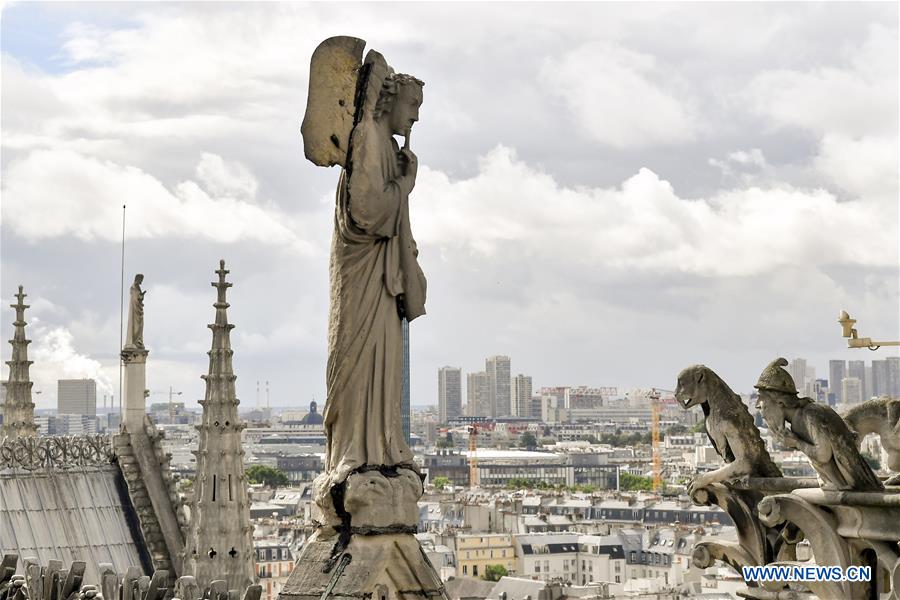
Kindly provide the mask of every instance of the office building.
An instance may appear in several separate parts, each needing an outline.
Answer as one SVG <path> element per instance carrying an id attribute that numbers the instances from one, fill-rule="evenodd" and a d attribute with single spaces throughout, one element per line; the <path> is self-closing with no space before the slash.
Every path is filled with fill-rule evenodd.
<path id="1" fill-rule="evenodd" d="M 886 360 L 872 360 L 871 367 L 871 395 L 877 397 L 888 394 L 888 365 Z"/>
<path id="2" fill-rule="evenodd" d="M 489 393 L 490 381 L 487 372 L 477 372 L 467 374 L 467 415 L 485 417 L 490 416 L 490 404 Z"/>
<path id="3" fill-rule="evenodd" d="M 862 402 L 862 386 L 860 380 L 855 377 L 847 377 L 842 380 L 841 389 L 841 396 L 844 403 L 854 405 Z"/>
<path id="4" fill-rule="evenodd" d="M 886 358 L 887 384 L 887 394 L 893 398 L 900 398 L 900 357 L 896 356 Z"/>
<path id="5" fill-rule="evenodd" d="M 96 381 L 92 379 L 70 379 L 68 380 L 58 380 L 58 414 L 97 416 L 96 403 L 97 396 Z"/>
<path id="6" fill-rule="evenodd" d="M 438 369 L 438 394 L 439 422 L 444 425 L 451 419 L 461 416 L 461 398 L 462 394 L 461 385 L 461 369 L 456 367 L 446 366 Z"/>
<path id="7" fill-rule="evenodd" d="M 866 368 L 864 360 L 850 360 L 848 363 L 848 377 L 858 379 L 860 384 L 860 395 L 862 399 L 867 399 L 866 392 L 867 387 L 866 384 Z"/>
<path id="8" fill-rule="evenodd" d="M 489 379 L 489 400 L 491 417 L 506 416 L 511 415 L 511 362 L 508 356 L 497 355 L 486 358 L 485 369 Z"/>
<path id="9" fill-rule="evenodd" d="M 805 387 L 807 376 L 806 372 L 807 368 L 807 360 L 800 358 L 795 358 L 790 363 L 787 369 L 793 380 L 798 391 L 803 394 Z"/>
<path id="10" fill-rule="evenodd" d="M 410 390 L 410 364 L 409 329 L 409 322 L 405 319 L 401 319 L 402 335 L 402 362 L 401 385 L 401 424 L 404 437 L 408 445 L 410 443 L 410 414 L 411 409 Z"/>
<path id="11" fill-rule="evenodd" d="M 829 392 L 835 394 L 835 399 L 836 403 L 841 403 L 844 401 L 842 395 L 842 381 L 847 375 L 847 368 L 846 361 L 842 360 L 829 360 Z"/>
<path id="12" fill-rule="evenodd" d="M 532 417 L 532 377 L 520 374 L 511 380 L 512 416 L 525 417 Z"/>

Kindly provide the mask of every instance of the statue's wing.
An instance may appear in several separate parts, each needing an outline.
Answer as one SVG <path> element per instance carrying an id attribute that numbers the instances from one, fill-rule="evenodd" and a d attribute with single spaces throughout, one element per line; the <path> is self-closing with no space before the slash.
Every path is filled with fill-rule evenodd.
<path id="1" fill-rule="evenodd" d="M 845 480 L 852 485 L 854 490 L 867 491 L 883 489 L 883 487 L 879 480 L 860 453 L 856 444 L 844 436 L 831 434 L 829 438 L 832 448 L 833 457 L 838 469 Z"/>
<path id="2" fill-rule="evenodd" d="M 355 37 L 337 36 L 326 39 L 315 50 L 311 59 L 307 105 L 301 128 L 306 158 L 318 166 L 345 165 L 351 132 L 353 128 L 356 109 L 355 97 L 365 41 Z"/>

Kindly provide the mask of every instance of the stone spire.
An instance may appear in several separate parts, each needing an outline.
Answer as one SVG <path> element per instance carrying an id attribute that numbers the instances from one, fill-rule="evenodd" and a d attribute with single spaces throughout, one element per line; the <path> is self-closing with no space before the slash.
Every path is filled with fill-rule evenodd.
<path id="1" fill-rule="evenodd" d="M 225 579 L 228 589 L 240 592 L 256 581 L 248 496 L 244 470 L 241 435 L 244 425 L 239 421 L 232 363 L 233 351 L 230 344 L 230 331 L 234 326 L 228 323 L 226 293 L 232 284 L 224 280 L 228 272 L 223 259 L 217 272 L 219 281 L 211 283 L 217 290 L 215 323 L 209 325 L 212 335 L 208 374 L 202 377 L 206 383 L 205 399 L 199 402 L 203 408 L 202 423 L 197 426 L 199 433 L 199 448 L 195 453 L 197 457 L 197 472 L 186 558 L 190 568 L 185 571 L 194 575 L 202 588 L 215 580 Z"/>
<path id="2" fill-rule="evenodd" d="M 27 359 L 27 347 L 30 342 L 25 336 L 26 321 L 23 313 L 29 306 L 24 304 L 25 293 L 21 284 L 16 295 L 17 303 L 10 306 L 16 310 L 15 331 L 14 336 L 10 343 L 12 347 L 11 360 L 5 362 L 9 367 L 9 380 L 3 383 L 6 389 L 6 397 L 3 409 L 4 419 L 0 438 L 14 439 L 20 437 L 35 437 L 37 428 L 34 419 L 34 404 L 32 400 L 32 383 L 29 376 L 29 367 L 34 362 Z"/>

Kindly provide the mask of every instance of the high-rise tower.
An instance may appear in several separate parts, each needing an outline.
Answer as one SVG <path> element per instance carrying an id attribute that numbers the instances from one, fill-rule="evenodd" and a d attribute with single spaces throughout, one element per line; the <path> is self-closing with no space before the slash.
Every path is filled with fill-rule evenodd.
<path id="1" fill-rule="evenodd" d="M 219 281 L 211 283 L 217 290 L 215 323 L 209 325 L 212 335 L 208 374 L 202 377 L 206 383 L 205 399 L 199 402 L 203 408 L 202 422 L 197 427 L 199 434 L 199 447 L 197 451 L 197 474 L 187 549 L 188 571 L 194 575 L 202 589 L 214 580 L 225 579 L 228 589 L 243 590 L 255 582 L 254 558 L 249 511 L 249 502 L 245 478 L 241 434 L 244 425 L 239 421 L 232 363 L 233 351 L 230 344 L 230 331 L 234 326 L 228 323 L 226 291 L 232 284 L 224 280 L 228 272 L 223 259 L 217 272 Z"/>
<path id="2" fill-rule="evenodd" d="M 15 330 L 13 338 L 10 342 L 12 349 L 11 359 L 5 363 L 10 367 L 8 381 L 3 383 L 6 389 L 6 396 L 3 411 L 4 418 L 0 438 L 35 437 L 37 428 L 34 419 L 34 404 L 32 400 L 32 388 L 33 384 L 30 380 L 29 369 L 33 361 L 28 360 L 27 347 L 30 342 L 25 336 L 25 327 L 27 323 L 24 317 L 24 310 L 30 306 L 24 304 L 25 293 L 21 284 L 16 295 L 17 303 L 10 306 L 16 310 Z"/>
<path id="3" fill-rule="evenodd" d="M 438 392 L 439 422 L 445 424 L 451 419 L 458 418 L 461 414 L 461 368 L 446 366 L 438 369 Z"/>
<path id="4" fill-rule="evenodd" d="M 485 360 L 486 365 L 485 371 L 488 375 L 490 383 L 489 391 L 490 417 L 502 417 L 511 415 L 511 396 L 510 392 L 511 380 L 511 365 L 509 356 L 498 355 L 489 357 Z"/>

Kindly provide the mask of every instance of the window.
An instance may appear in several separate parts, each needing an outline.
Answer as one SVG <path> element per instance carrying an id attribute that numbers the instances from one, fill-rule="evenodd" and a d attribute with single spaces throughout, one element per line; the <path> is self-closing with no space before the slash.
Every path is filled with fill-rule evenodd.
<path id="1" fill-rule="evenodd" d="M 477 577 L 478 575 L 478 565 L 473 565 L 472 573 L 473 577 Z"/>
<path id="2" fill-rule="evenodd" d="M 614 579 L 615 579 L 615 583 L 621 583 L 621 579 L 619 575 L 616 575 Z"/>
<path id="3" fill-rule="evenodd" d="M 535 573 L 540 573 L 541 569 L 540 565 L 541 564 L 537 563 L 535 565 Z"/>
<path id="4" fill-rule="evenodd" d="M 463 565 L 463 574 L 466 575 L 468 574 L 468 565 Z"/>

